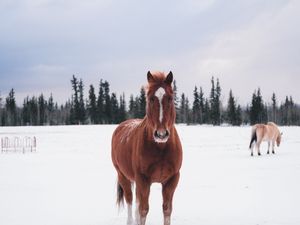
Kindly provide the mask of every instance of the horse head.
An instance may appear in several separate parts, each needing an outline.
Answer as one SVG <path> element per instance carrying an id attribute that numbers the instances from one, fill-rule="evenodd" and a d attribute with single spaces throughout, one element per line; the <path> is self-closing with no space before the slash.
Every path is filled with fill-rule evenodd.
<path id="1" fill-rule="evenodd" d="M 146 116 L 153 135 L 154 141 L 158 143 L 163 143 L 167 142 L 170 135 L 171 129 L 175 122 L 176 113 L 175 112 L 175 107 L 173 97 L 173 88 L 172 90 L 173 75 L 171 71 L 167 76 L 164 73 L 158 72 L 152 74 L 150 71 L 147 74 L 148 83 L 147 92 L 147 99 Z"/>
<path id="2" fill-rule="evenodd" d="M 276 141 L 277 146 L 279 147 L 281 142 L 281 138 L 283 133 L 282 132 L 278 134 Z"/>

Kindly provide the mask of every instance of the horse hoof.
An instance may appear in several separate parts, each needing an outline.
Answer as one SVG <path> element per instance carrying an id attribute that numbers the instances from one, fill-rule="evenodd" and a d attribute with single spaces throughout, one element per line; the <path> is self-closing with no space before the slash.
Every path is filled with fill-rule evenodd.
<path id="1" fill-rule="evenodd" d="M 261 156 L 261 153 L 258 153 L 259 156 Z"/>
<path id="2" fill-rule="evenodd" d="M 266 153 L 269 154 L 269 152 Z"/>

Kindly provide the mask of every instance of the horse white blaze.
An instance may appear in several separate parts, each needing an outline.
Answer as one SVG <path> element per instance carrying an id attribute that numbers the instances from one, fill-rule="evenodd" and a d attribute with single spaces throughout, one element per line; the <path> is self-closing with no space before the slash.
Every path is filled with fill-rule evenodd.
<path id="1" fill-rule="evenodd" d="M 160 87 L 160 89 L 159 87 L 155 93 L 155 96 L 158 98 L 159 102 L 159 121 L 162 122 L 163 118 L 163 107 L 162 103 L 163 97 L 165 94 L 166 93 L 164 88 Z"/>

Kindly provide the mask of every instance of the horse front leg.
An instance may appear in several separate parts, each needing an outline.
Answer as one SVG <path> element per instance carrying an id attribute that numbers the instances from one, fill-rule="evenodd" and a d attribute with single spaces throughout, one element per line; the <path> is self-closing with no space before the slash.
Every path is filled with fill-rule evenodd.
<path id="1" fill-rule="evenodd" d="M 267 154 L 269 154 L 270 145 L 270 141 L 268 141 L 268 149 Z"/>
<path id="2" fill-rule="evenodd" d="M 166 183 L 162 184 L 163 205 L 164 223 L 164 225 L 170 225 L 171 216 L 172 210 L 172 206 L 173 196 L 179 180 L 179 178 L 180 176 L 178 172 L 177 174 L 170 178 Z"/>
<path id="3" fill-rule="evenodd" d="M 150 183 L 143 175 L 139 175 L 136 179 L 136 216 L 135 214 L 136 220 L 136 224 L 139 225 L 145 225 L 146 219 L 149 209 L 149 201 L 150 187 Z"/>
<path id="4" fill-rule="evenodd" d="M 275 141 L 273 139 L 272 144 L 272 153 L 275 154 L 275 150 L 274 149 L 275 145 Z"/>

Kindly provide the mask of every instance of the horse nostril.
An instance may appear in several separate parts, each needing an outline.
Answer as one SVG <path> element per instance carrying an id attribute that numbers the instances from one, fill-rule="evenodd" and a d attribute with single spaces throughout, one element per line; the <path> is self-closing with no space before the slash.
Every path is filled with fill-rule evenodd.
<path id="1" fill-rule="evenodd" d="M 169 132 L 170 131 L 166 130 L 166 136 L 169 136 Z"/>

